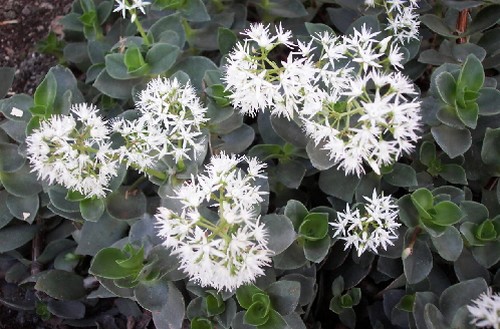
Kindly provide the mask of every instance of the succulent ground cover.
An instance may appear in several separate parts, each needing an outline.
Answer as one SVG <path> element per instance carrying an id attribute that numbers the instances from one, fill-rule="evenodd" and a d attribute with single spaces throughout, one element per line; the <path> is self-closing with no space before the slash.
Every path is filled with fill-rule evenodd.
<path id="1" fill-rule="evenodd" d="M 30 95 L 10 90 L 16 71 L 6 65 L 0 68 L 0 183 L 0 233 L 1 303 L 5 320 L 11 314 L 33 326 L 52 328 L 232 328 L 236 329 L 371 328 L 500 328 L 500 92 L 497 86 L 500 75 L 500 4 L 495 1 L 334 0 L 330 1 L 77 0 L 38 48 L 58 60 Z"/>

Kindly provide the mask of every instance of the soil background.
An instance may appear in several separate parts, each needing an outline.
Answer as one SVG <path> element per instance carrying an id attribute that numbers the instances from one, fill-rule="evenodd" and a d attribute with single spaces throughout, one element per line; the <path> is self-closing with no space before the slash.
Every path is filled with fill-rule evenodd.
<path id="1" fill-rule="evenodd" d="M 36 46 L 39 41 L 44 39 L 51 30 L 61 37 L 61 29 L 57 22 L 60 17 L 69 12 L 73 0 L 0 0 L 0 66 L 12 67 L 16 69 L 14 82 L 9 94 L 23 93 L 32 94 L 47 72 L 51 67 L 57 64 L 56 57 L 49 55 L 41 54 L 36 51 Z M 32 312 L 24 312 L 11 309 L 0 303 L 0 329 L 28 329 L 69 328 L 50 321 L 46 322 L 41 320 Z M 5 272 L 0 269 L 0 297 L 4 295 L 9 285 L 4 280 Z"/>
<path id="2" fill-rule="evenodd" d="M 4 66 L 16 68 L 16 73 L 11 92 L 33 94 L 36 87 L 43 78 L 50 67 L 58 63 L 55 57 L 36 52 L 36 44 L 47 36 L 50 30 L 61 36 L 61 29 L 57 22 L 60 17 L 69 12 L 73 0 L 0 0 L 0 67 Z"/>

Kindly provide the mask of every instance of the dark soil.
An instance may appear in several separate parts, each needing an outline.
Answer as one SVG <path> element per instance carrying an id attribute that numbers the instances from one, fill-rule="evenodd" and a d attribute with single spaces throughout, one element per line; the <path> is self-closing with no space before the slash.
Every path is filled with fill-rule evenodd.
<path id="1" fill-rule="evenodd" d="M 73 0 L 0 0 L 0 67 L 4 66 L 16 68 L 16 74 L 11 91 L 13 93 L 25 93 L 32 94 L 50 67 L 54 66 L 57 62 L 56 58 L 50 55 L 41 54 L 36 52 L 36 44 L 47 36 L 48 32 L 52 30 L 56 33 L 61 33 L 57 23 L 58 18 L 68 12 Z"/>

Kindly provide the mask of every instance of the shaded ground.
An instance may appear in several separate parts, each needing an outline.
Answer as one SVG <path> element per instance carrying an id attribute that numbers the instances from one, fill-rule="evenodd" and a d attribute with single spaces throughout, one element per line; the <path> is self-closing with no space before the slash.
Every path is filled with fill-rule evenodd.
<path id="1" fill-rule="evenodd" d="M 14 67 L 17 69 L 12 91 L 16 93 L 24 92 L 32 95 L 36 87 L 51 66 L 55 65 L 57 61 L 53 56 L 40 54 L 35 51 L 36 43 L 45 38 L 52 26 L 56 24 L 58 16 L 63 15 L 69 11 L 72 0 L 0 0 L 0 66 Z"/>

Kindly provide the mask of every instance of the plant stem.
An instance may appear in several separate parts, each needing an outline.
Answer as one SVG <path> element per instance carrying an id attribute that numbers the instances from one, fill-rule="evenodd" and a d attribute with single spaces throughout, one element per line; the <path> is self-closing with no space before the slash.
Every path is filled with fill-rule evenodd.
<path id="1" fill-rule="evenodd" d="M 406 257 L 410 256 L 413 252 L 413 249 L 419 234 L 420 234 L 422 230 L 418 225 L 414 230 L 409 243 L 407 247 L 404 249 L 403 254 L 407 256 Z"/>
<path id="2" fill-rule="evenodd" d="M 464 9 L 459 12 L 459 14 L 457 20 L 456 28 L 456 32 L 460 35 L 464 33 L 467 27 L 467 21 L 469 10 L 470 9 Z M 467 42 L 466 38 L 464 37 L 459 37 L 456 41 L 457 44 L 462 44 Z"/>
<path id="3" fill-rule="evenodd" d="M 150 46 L 150 43 L 146 33 L 142 25 L 137 17 L 137 15 L 134 9 L 134 15 L 135 13 L 136 17 L 134 21 L 135 24 L 144 42 L 147 46 Z"/>
<path id="4" fill-rule="evenodd" d="M 42 218 L 36 215 L 36 223 L 39 227 L 39 229 L 35 235 L 32 241 L 32 254 L 31 271 L 31 275 L 36 275 L 42 271 L 42 264 L 37 261 L 37 260 L 41 253 L 43 247 L 43 243 L 44 223 Z"/>
<path id="5" fill-rule="evenodd" d="M 142 182 L 146 180 L 146 177 L 144 176 L 140 176 L 133 184 L 128 187 L 128 191 L 132 191 L 136 189 Z"/>

